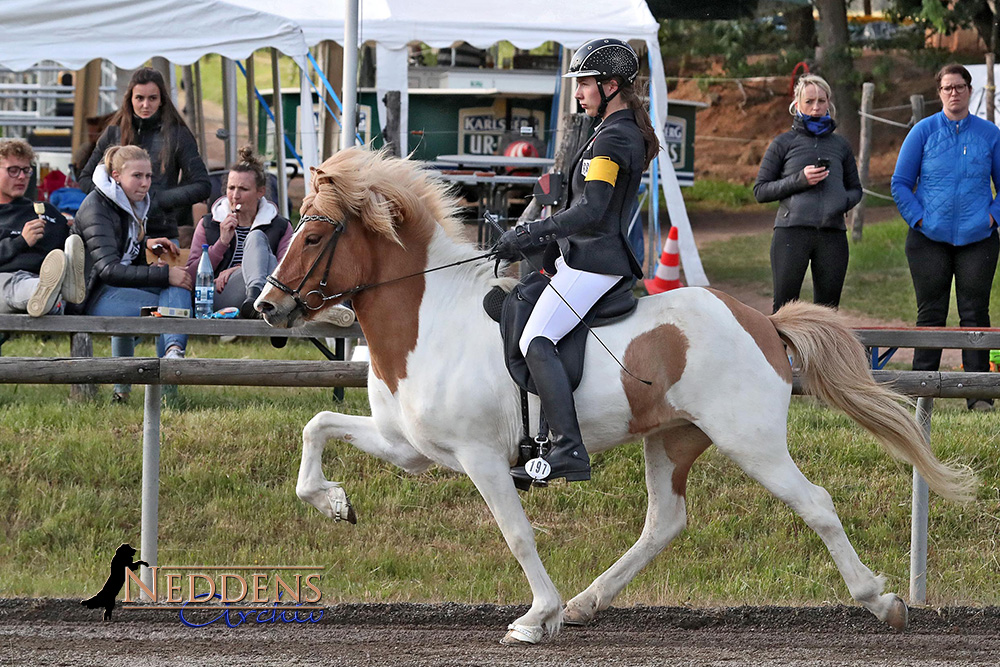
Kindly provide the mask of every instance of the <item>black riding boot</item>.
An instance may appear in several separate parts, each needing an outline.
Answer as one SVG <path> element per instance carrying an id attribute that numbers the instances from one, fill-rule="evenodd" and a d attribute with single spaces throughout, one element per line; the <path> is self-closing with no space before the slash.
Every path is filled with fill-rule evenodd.
<path id="1" fill-rule="evenodd" d="M 555 344 L 545 337 L 536 337 L 529 344 L 525 359 L 538 394 L 545 417 L 554 435 L 549 452 L 544 458 L 551 467 L 551 473 L 544 479 L 551 480 L 564 477 L 568 481 L 582 481 L 591 479 L 589 457 L 582 440 L 571 387 L 564 367 L 558 356 Z M 511 469 L 511 475 L 516 478 L 529 481 L 533 479 L 522 466 Z"/>

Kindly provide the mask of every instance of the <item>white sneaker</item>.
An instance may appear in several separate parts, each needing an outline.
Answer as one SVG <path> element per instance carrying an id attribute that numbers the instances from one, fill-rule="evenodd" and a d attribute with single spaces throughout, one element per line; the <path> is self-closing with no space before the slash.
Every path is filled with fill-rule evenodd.
<path id="1" fill-rule="evenodd" d="M 27 313 L 33 317 L 38 317 L 48 314 L 57 303 L 63 283 L 66 270 L 67 259 L 63 250 L 54 249 L 44 259 L 39 271 L 39 281 L 27 304 Z"/>
<path id="2" fill-rule="evenodd" d="M 166 359 L 185 359 L 185 350 L 176 345 L 171 345 L 166 351 L 163 358 Z"/>
<path id="3" fill-rule="evenodd" d="M 67 260 L 66 273 L 63 281 L 62 294 L 66 301 L 76 304 L 83 303 L 86 297 L 85 256 L 85 248 L 81 237 L 76 234 L 70 234 L 65 244 L 65 252 Z"/>

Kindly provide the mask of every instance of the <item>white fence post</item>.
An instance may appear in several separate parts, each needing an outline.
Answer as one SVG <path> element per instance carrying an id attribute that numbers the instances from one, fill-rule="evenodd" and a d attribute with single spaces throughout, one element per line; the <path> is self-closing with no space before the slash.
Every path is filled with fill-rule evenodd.
<path id="1" fill-rule="evenodd" d="M 143 429 L 143 448 L 142 473 L 140 558 L 153 566 L 157 565 L 159 468 L 160 450 L 160 419 L 162 390 L 160 384 L 150 384 L 145 387 Z M 152 569 L 144 568 L 140 575 L 140 580 L 152 591 L 154 586 Z M 143 599 L 150 602 L 156 602 L 143 593 Z"/>
<path id="2" fill-rule="evenodd" d="M 910 604 L 926 604 L 926 586 L 929 496 L 928 485 L 914 467 L 913 479 L 911 522 L 910 587 Z M 930 445 L 931 421 L 933 398 L 922 397 L 917 400 L 916 417 L 924 431 L 928 445 Z"/>

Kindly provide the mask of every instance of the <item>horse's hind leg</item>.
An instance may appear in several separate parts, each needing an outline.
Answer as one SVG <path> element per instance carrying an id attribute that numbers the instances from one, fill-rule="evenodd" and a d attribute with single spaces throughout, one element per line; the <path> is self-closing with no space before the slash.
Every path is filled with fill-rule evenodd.
<path id="1" fill-rule="evenodd" d="M 354 523 L 356 519 L 345 492 L 337 482 L 328 481 L 322 473 L 322 454 L 328 439 L 338 439 L 347 441 L 359 449 L 400 467 L 408 472 L 414 473 L 423 472 L 431 463 L 401 438 L 396 442 L 390 442 L 381 434 L 372 417 L 347 415 L 331 412 L 320 412 L 303 428 L 303 449 L 296 489 L 297 496 L 329 517 L 338 520 L 344 519 Z"/>
<path id="2" fill-rule="evenodd" d="M 616 562 L 586 589 L 567 603 L 564 612 L 564 623 L 574 625 L 588 624 L 599 611 L 607 608 L 627 584 L 686 527 L 686 509 L 685 496 L 687 475 L 692 463 L 712 442 L 695 426 L 688 424 L 646 438 L 644 444 L 645 471 L 648 494 L 648 504 L 644 528 L 636 543 Z"/>
<path id="3" fill-rule="evenodd" d="M 758 424 L 752 429 L 733 422 L 725 428 L 726 433 L 709 432 L 718 448 L 800 516 L 810 528 L 816 532 L 826 545 L 853 598 L 879 618 L 897 630 L 905 629 L 907 622 L 907 607 L 896 594 L 882 594 L 884 581 L 862 563 L 845 532 L 834 507 L 830 494 L 823 488 L 810 482 L 800 471 L 787 451 L 785 423 L 767 429 Z"/>

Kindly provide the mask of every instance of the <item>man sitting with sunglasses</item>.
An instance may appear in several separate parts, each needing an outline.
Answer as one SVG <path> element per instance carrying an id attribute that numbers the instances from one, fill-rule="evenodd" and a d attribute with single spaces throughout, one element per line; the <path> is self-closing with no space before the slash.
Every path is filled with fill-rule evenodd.
<path id="1" fill-rule="evenodd" d="M 67 220 L 56 208 L 48 204 L 35 203 L 24 196 L 33 170 L 34 152 L 25 140 L 0 140 L 0 313 L 28 313 L 34 317 L 65 312 L 65 302 L 82 303 L 86 295 L 84 272 L 85 255 L 82 240 L 78 235 L 71 234 Z"/>

